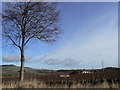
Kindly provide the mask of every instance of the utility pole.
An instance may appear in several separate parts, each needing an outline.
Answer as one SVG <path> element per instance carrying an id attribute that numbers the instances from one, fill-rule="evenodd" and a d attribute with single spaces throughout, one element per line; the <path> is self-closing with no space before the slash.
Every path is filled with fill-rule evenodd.
<path id="1" fill-rule="evenodd" d="M 102 70 L 104 67 L 104 61 L 102 59 Z"/>

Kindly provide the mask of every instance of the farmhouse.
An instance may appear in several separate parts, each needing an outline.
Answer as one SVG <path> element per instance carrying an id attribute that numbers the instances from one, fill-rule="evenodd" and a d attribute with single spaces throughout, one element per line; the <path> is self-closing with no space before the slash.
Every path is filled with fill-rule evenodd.
<path id="1" fill-rule="evenodd" d="M 65 77 L 63 78 L 70 77 L 70 75 L 69 75 L 60 75 L 60 77 Z"/>
<path id="2" fill-rule="evenodd" d="M 81 73 L 93 73 L 90 71 L 84 71 Z"/>

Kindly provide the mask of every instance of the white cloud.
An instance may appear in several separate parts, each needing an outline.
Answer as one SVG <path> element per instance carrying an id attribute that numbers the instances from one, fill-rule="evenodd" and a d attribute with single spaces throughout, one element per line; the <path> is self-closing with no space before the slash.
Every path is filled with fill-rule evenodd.
<path id="1" fill-rule="evenodd" d="M 50 58 L 52 59 L 47 59 L 43 61 L 48 65 L 57 65 L 68 66 L 79 65 L 81 61 L 79 60 L 75 60 L 71 58 L 67 58 L 61 59 L 61 60 L 57 58 L 58 59 L 52 58 L 54 59 Z"/>
<path id="2" fill-rule="evenodd" d="M 117 66 L 118 60 L 118 36 L 117 16 L 115 17 L 113 17 L 114 15 L 114 13 L 112 12 L 110 13 L 100 17 L 96 20 L 97 22 L 90 23 L 92 24 L 83 28 L 86 30 L 79 30 L 78 30 L 79 32 L 72 36 L 70 37 L 74 37 L 72 39 L 62 45 L 60 49 L 56 50 L 55 52 L 49 53 L 44 57 L 44 55 L 43 55 L 41 60 L 43 60 L 45 64 L 50 65 L 61 65 L 63 66 L 80 65 L 80 67 L 97 67 L 101 67 L 101 63 L 103 59 L 105 66 Z M 114 18 L 110 19 L 112 17 Z M 41 58 L 41 57 L 42 56 L 38 57 Z M 65 59 L 68 58 L 70 59 Z"/>
<path id="3" fill-rule="evenodd" d="M 4 55 L 2 59 L 4 62 L 19 62 L 20 60 L 20 56 L 10 55 Z M 26 55 L 25 57 L 25 61 L 28 62 L 30 60 L 31 60 L 32 57 L 30 55 Z"/>

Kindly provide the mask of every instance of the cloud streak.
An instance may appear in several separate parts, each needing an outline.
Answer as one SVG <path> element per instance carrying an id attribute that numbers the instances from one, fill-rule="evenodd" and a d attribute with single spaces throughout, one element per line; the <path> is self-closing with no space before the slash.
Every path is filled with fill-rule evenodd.
<path id="1" fill-rule="evenodd" d="M 75 65 L 79 65 L 81 61 L 79 60 L 75 60 L 71 58 L 66 58 L 62 60 L 53 58 L 54 59 L 47 59 L 43 62 L 46 63 L 48 65 L 56 65 L 67 66 L 67 67 Z"/>
<path id="2" fill-rule="evenodd" d="M 3 61 L 6 62 L 19 62 L 20 60 L 20 56 L 10 55 L 4 55 L 2 58 Z M 33 58 L 29 55 L 26 55 L 25 58 L 26 63 L 27 62 L 31 60 Z"/>
<path id="3" fill-rule="evenodd" d="M 112 19 L 108 19 L 114 16 L 114 12 L 109 12 L 106 14 L 102 14 L 104 15 L 96 19 L 96 22 L 91 23 L 90 25 L 83 28 L 83 30 L 79 30 L 79 27 L 77 27 L 78 29 L 76 33 L 72 36 L 73 38 L 69 40 L 60 47 L 60 49 L 58 49 L 55 51 L 46 55 L 45 54 L 39 57 L 40 60 L 40 57 L 44 64 L 51 65 L 68 66 L 75 66 L 79 65 L 79 67 L 85 67 L 83 68 L 92 67 L 101 67 L 101 63 L 103 59 L 105 66 L 117 66 L 118 58 L 118 54 L 117 56 L 118 50 L 118 39 L 117 16 Z M 108 21 L 107 23 L 105 22 Z"/>

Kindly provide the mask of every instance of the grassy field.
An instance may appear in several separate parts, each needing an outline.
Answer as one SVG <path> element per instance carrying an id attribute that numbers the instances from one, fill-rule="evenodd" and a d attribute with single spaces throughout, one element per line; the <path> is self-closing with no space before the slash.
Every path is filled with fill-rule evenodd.
<path id="1" fill-rule="evenodd" d="M 4 88 L 118 88 L 120 85 L 120 69 L 116 68 L 113 69 L 113 68 L 101 70 L 95 70 L 90 73 L 81 73 L 82 70 L 49 70 L 40 70 L 28 68 L 25 69 L 25 80 L 23 82 L 19 82 L 19 68 L 14 66 L 6 67 L 6 66 L 2 68 L 4 69 L 2 76 L 2 85 L 0 85 Z M 60 75 L 69 75 L 69 77 L 60 77 Z M 12 69 L 13 68 L 15 69 Z"/>
<path id="2" fill-rule="evenodd" d="M 112 82 L 111 84 L 107 82 L 109 81 L 105 80 L 101 83 L 98 81 L 100 83 L 95 84 L 95 85 L 90 83 L 90 82 L 85 83 L 85 81 L 82 81 L 82 84 L 81 82 L 69 81 L 65 81 L 57 82 L 53 81 L 48 83 L 46 82 L 41 81 L 34 79 L 35 80 L 30 79 L 32 80 L 26 80 L 22 82 L 13 81 L 5 82 L 2 83 L 2 88 L 118 88 L 119 86 L 118 82 L 116 81 L 117 82 Z"/>

